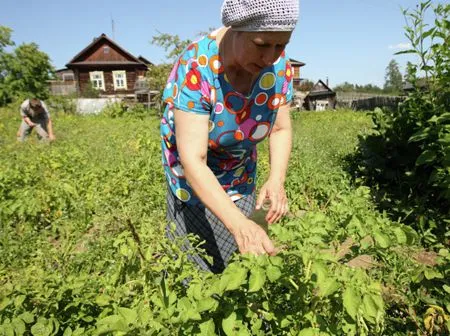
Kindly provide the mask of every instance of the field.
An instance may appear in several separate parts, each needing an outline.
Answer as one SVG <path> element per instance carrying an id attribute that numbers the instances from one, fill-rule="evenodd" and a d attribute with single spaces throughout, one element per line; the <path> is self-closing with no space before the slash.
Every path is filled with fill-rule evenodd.
<path id="1" fill-rule="evenodd" d="M 20 122 L 19 114 L 10 109 L 2 109 L 0 117 L 0 335 L 254 335 L 442 335 L 448 332 L 450 303 L 448 278 L 449 251 L 442 245 L 438 253 L 428 252 L 421 246 L 420 237 L 415 231 L 387 213 L 378 211 L 369 187 L 361 185 L 349 169 L 348 159 L 358 145 L 358 135 L 371 132 L 371 118 L 363 112 L 344 111 L 315 113 L 294 112 L 294 145 L 287 178 L 287 190 L 291 208 L 291 215 L 270 229 L 270 235 L 283 250 L 275 257 L 238 256 L 222 275 L 205 274 L 198 271 L 188 262 L 186 253 L 164 239 L 165 213 L 165 184 L 161 167 L 158 118 L 56 115 L 54 125 L 57 141 L 50 144 L 38 143 L 33 135 L 27 143 L 15 143 L 15 133 Z M 259 149 L 259 184 L 263 181 L 268 169 L 267 141 Z"/>

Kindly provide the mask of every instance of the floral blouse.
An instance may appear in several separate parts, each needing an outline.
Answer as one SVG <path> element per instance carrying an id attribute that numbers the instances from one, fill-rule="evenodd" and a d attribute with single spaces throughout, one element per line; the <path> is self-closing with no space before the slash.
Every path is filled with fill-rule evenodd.
<path id="1" fill-rule="evenodd" d="M 178 59 L 171 72 L 162 98 L 166 105 L 160 126 L 162 151 L 162 161 L 168 184 L 178 199 L 191 205 L 200 204 L 199 200 L 185 178 L 183 168 L 180 162 L 175 135 L 174 109 L 209 116 L 209 130 L 207 164 L 214 174 L 223 188 L 234 201 L 252 193 L 255 187 L 257 151 L 255 145 L 270 134 L 280 106 L 287 104 L 292 100 L 292 81 L 293 73 L 287 57 L 284 52 L 274 64 L 263 69 L 247 96 L 235 91 L 225 75 L 215 35 L 217 31 L 190 45 Z"/>

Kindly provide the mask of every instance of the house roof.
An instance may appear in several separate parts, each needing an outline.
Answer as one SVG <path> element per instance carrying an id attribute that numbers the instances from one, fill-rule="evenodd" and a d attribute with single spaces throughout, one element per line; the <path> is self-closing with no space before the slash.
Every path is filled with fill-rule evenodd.
<path id="1" fill-rule="evenodd" d="M 103 65 L 122 64 L 120 65 L 127 64 L 135 64 L 133 65 L 140 64 L 138 65 L 145 64 L 136 57 L 131 54 L 115 42 L 108 37 L 103 32 L 99 37 L 95 38 L 89 45 L 82 50 L 75 56 L 72 59 L 66 66 L 69 67 L 72 65 Z M 117 62 L 89 62 L 81 61 L 82 57 L 95 47 L 101 44 L 106 41 L 115 48 L 117 49 L 125 55 L 130 60 L 126 62 L 121 61 Z"/>
<path id="2" fill-rule="evenodd" d="M 138 56 L 138 60 L 147 65 L 155 65 L 151 62 L 146 58 L 140 55 Z"/>
<path id="3" fill-rule="evenodd" d="M 322 80 L 318 80 L 318 81 L 313 87 L 311 90 L 311 92 L 318 92 L 322 91 L 335 92 L 327 86 Z"/>
<path id="4" fill-rule="evenodd" d="M 62 69 L 58 69 L 54 72 L 57 73 L 72 72 L 74 72 L 70 69 L 66 68 L 60 68 Z"/>
<path id="5" fill-rule="evenodd" d="M 318 91 L 316 92 L 311 92 L 306 96 L 310 97 L 327 96 L 333 96 L 337 94 L 334 92 L 322 91 Z"/>
<path id="6" fill-rule="evenodd" d="M 85 66 L 94 65 L 137 65 L 135 64 L 143 65 L 142 61 L 138 63 L 130 61 L 89 61 L 87 62 L 83 61 L 81 62 L 73 62 L 69 64 L 72 65 L 87 65 Z"/>
<path id="7" fill-rule="evenodd" d="M 299 65 L 300 67 L 305 65 L 306 64 L 302 62 L 294 59 L 293 58 L 289 58 L 289 62 L 294 65 Z"/>
<path id="8" fill-rule="evenodd" d="M 308 95 L 308 97 L 326 96 L 335 95 L 336 93 L 331 89 L 321 80 L 319 80 L 312 88 Z"/>

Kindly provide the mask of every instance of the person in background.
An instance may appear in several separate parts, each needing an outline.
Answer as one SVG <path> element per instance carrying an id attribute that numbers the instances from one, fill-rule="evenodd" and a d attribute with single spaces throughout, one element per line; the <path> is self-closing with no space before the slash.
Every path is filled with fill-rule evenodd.
<path id="1" fill-rule="evenodd" d="M 171 71 L 163 96 L 165 110 L 161 121 L 162 159 L 168 187 L 167 196 L 167 220 L 176 225 L 174 230 L 168 225 L 166 235 L 171 239 L 193 233 L 206 243 L 202 246 L 212 258 L 212 263 L 196 255 L 192 257 L 200 268 L 218 273 L 223 271 L 234 252 L 275 255 L 276 249 L 264 229 L 248 218 L 255 208 L 259 209 L 266 198 L 270 199 L 271 206 L 266 218 L 271 225 L 288 212 L 287 198 L 284 185 L 291 148 L 292 135 L 289 108 L 293 94 L 292 80 L 293 74 L 285 50 L 298 19 L 299 9 L 298 0 L 224 0 L 222 7 L 222 21 L 224 26 L 188 46 L 179 58 Z M 256 144 L 269 137 L 270 157 L 270 172 L 257 197 L 255 190 L 257 157 Z"/>
<path id="2" fill-rule="evenodd" d="M 52 123 L 48 109 L 44 102 L 37 98 L 32 98 L 30 99 L 26 99 L 21 105 L 20 109 L 20 113 L 22 118 L 22 122 L 17 133 L 17 139 L 22 142 L 29 136 L 33 129 L 35 129 L 39 139 L 44 140 L 49 140 L 53 141 L 55 138 L 53 131 Z"/>

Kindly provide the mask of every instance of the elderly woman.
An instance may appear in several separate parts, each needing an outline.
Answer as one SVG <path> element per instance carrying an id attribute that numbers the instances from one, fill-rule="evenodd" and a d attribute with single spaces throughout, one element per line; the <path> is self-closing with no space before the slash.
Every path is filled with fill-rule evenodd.
<path id="1" fill-rule="evenodd" d="M 225 0 L 222 6 L 222 21 L 225 26 L 189 46 L 178 59 L 169 77 L 164 93 L 165 110 L 161 123 L 163 163 L 168 186 L 167 199 L 167 219 L 175 224 L 175 231 L 167 229 L 167 235 L 172 238 L 193 233 L 205 241 L 204 248 L 213 259 L 212 265 L 196 255 L 194 259 L 202 269 L 221 273 L 234 252 L 272 255 L 276 252 L 273 244 L 263 229 L 248 218 L 256 206 L 258 209 L 266 198 L 271 199 L 271 207 L 266 218 L 270 224 L 279 220 L 287 211 L 287 200 L 284 185 L 291 145 L 291 127 L 289 107 L 292 97 L 292 71 L 284 52 L 298 19 L 299 5 L 297 0 Z M 269 136 L 270 156 L 270 173 L 256 200 L 255 189 L 257 152 L 256 145 Z"/>

